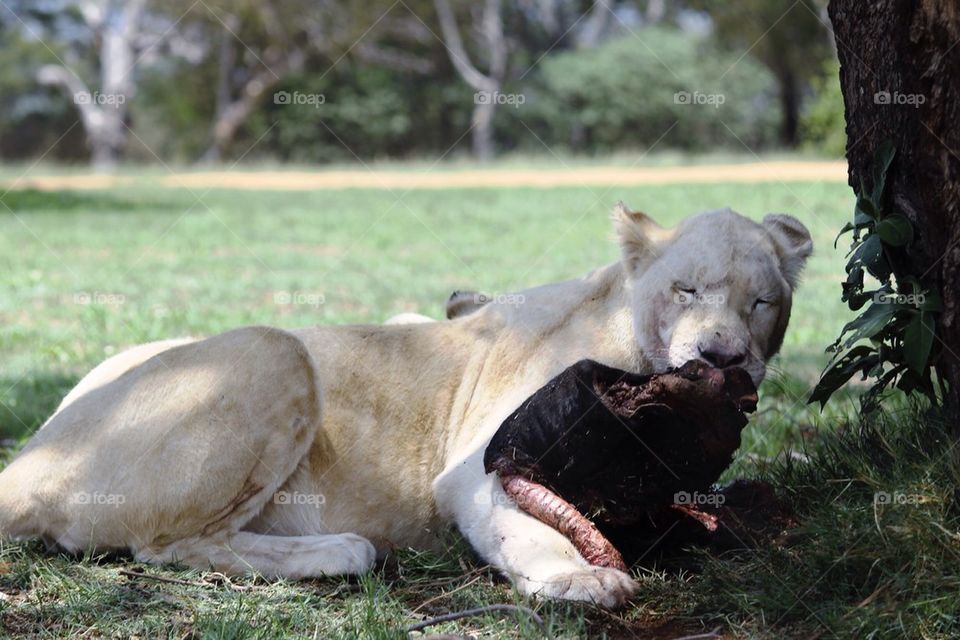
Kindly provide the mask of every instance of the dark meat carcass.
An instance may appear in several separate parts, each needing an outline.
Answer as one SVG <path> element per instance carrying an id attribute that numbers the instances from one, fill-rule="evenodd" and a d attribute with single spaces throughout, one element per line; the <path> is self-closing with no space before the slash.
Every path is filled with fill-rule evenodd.
<path id="1" fill-rule="evenodd" d="M 663 509 L 677 508 L 709 529 L 716 528 L 716 517 L 697 509 L 695 504 L 676 504 L 679 496 L 692 496 L 706 492 L 730 463 L 747 420 L 744 412 L 754 411 L 757 401 L 756 390 L 747 372 L 740 368 L 716 369 L 701 361 L 690 361 L 679 368 L 660 374 L 640 376 L 584 359 L 564 371 L 527 399 L 500 427 L 485 452 L 484 462 L 487 473 L 497 472 L 504 487 L 521 508 L 570 538 L 588 561 L 598 565 L 623 568 L 624 562 L 603 531 L 627 532 L 632 527 L 649 527 L 664 521 Z"/>

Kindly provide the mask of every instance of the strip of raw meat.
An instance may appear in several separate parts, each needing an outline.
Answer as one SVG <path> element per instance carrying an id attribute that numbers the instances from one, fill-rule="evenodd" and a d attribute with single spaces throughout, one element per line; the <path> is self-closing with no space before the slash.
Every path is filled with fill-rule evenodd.
<path id="1" fill-rule="evenodd" d="M 517 504 L 520 509 L 556 530 L 572 542 L 583 557 L 592 565 L 613 568 L 626 571 L 627 567 L 620 553 L 600 532 L 591 522 L 572 505 L 542 485 L 518 475 L 508 475 L 500 478 L 501 484 L 506 492 Z"/>

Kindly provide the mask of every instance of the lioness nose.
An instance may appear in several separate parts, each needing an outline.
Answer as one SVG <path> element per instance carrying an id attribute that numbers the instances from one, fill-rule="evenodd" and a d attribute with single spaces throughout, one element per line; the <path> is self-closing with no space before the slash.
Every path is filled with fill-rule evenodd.
<path id="1" fill-rule="evenodd" d="M 745 352 L 736 353 L 716 348 L 708 348 L 698 347 L 700 358 L 712 366 L 718 368 L 722 368 L 738 366 L 745 362 L 746 356 Z"/>

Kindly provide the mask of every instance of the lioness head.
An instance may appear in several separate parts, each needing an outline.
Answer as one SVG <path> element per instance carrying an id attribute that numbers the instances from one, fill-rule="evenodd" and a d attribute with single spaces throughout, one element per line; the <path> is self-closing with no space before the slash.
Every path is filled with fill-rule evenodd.
<path id="1" fill-rule="evenodd" d="M 758 224 L 729 209 L 706 212 L 692 217 L 671 230 L 658 226 L 647 214 L 635 212 L 620 203 L 615 210 L 614 219 L 632 300 L 635 333 L 641 353 L 651 360 L 656 371 L 679 366 L 688 360 L 701 359 L 716 367 L 744 367 L 757 385 L 764 378 L 767 361 L 780 349 L 790 314 L 792 294 L 804 265 L 813 248 L 809 232 L 796 218 L 781 214 L 768 215 Z"/>

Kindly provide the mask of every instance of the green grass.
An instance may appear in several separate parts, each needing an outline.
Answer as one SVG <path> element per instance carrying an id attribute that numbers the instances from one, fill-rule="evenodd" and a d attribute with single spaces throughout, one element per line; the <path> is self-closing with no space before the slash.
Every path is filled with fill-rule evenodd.
<path id="1" fill-rule="evenodd" d="M 703 554 L 701 581 L 692 589 L 697 604 L 692 611 L 723 622 L 751 637 L 781 637 L 782 629 L 814 631 L 824 637 L 859 638 L 955 638 L 960 636 L 960 509 L 957 493 L 960 471 L 957 461 L 955 425 L 909 404 L 895 413 L 876 416 L 860 428 L 828 434 L 818 446 L 811 464 L 779 463 L 766 476 L 783 491 L 794 506 L 801 524 L 788 543 L 720 557 Z"/>
<path id="2" fill-rule="evenodd" d="M 756 458 L 769 459 L 785 448 L 814 448 L 851 409 L 848 393 L 822 414 L 804 400 L 826 359 L 823 350 L 849 316 L 838 298 L 843 256 L 832 249 L 833 236 L 849 215 L 853 195 L 843 184 L 668 185 L 624 188 L 486 189 L 400 192 L 355 190 L 283 193 L 161 189 L 144 179 L 133 186 L 87 192 L 11 191 L 0 201 L 0 280 L 0 438 L 20 439 L 39 426 L 74 382 L 93 365 L 126 346 L 159 338 L 209 334 L 255 322 L 290 327 L 318 323 L 379 322 L 402 310 L 441 316 L 447 295 L 457 287 L 502 292 L 571 277 L 618 258 L 607 214 L 618 198 L 670 225 L 699 210 L 729 205 L 756 219 L 771 211 L 792 212 L 809 226 L 816 243 L 782 351 L 761 391 L 761 409 L 745 433 L 742 455 L 728 474 L 757 473 Z M 12 544 L 0 551 L 0 630 L 16 636 L 65 637 L 74 635 L 215 638 L 304 636 L 322 638 L 403 637 L 403 627 L 427 616 L 483 604 L 518 602 L 509 588 L 480 564 L 453 533 L 448 553 L 430 555 L 406 550 L 360 581 L 332 580 L 270 584 L 250 578 L 226 585 L 209 574 L 138 565 L 124 558 L 88 558 L 83 561 L 45 553 L 39 544 Z M 728 629 L 770 635 L 824 631 L 814 618 L 779 614 L 793 603 L 787 592 L 757 593 L 776 585 L 758 564 L 706 558 L 690 571 L 655 562 L 638 570 L 643 590 L 634 608 L 612 614 L 574 605 L 531 603 L 546 618 L 554 637 L 632 637 L 639 631 L 671 638 L 722 624 Z M 498 614 L 431 628 L 494 637 L 539 637 L 534 628 Z M 824 567 L 845 528 L 824 539 L 815 563 L 802 571 L 802 552 L 792 548 L 776 566 L 796 594 L 808 576 Z M 871 593 L 874 581 L 837 583 L 831 572 L 825 606 L 838 607 L 830 621 Z M 132 568 L 190 583 L 176 584 L 119 574 Z M 282 292 L 296 292 L 312 304 L 277 304 Z M 858 612 L 844 622 L 863 620 Z"/>

